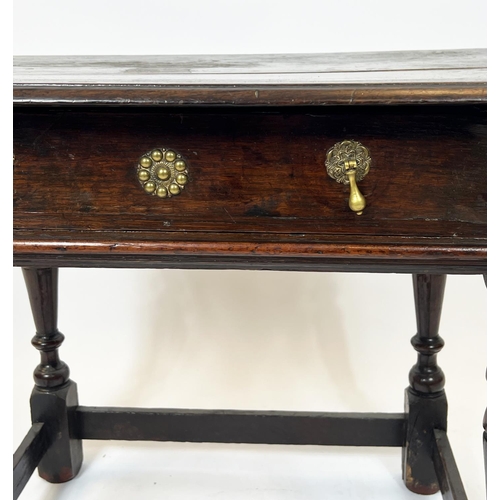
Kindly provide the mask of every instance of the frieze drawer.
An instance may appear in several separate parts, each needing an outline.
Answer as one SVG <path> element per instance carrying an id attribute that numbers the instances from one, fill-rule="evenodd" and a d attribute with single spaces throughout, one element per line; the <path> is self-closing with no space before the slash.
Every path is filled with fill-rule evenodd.
<path id="1" fill-rule="evenodd" d="M 482 166 L 486 160 L 486 114 L 480 107 L 419 107 L 411 112 L 400 106 L 352 110 L 344 108 L 234 112 L 221 110 L 217 112 L 157 110 L 112 111 L 20 110 L 15 114 L 14 161 L 14 225 L 16 229 L 73 230 L 96 230 L 231 232 L 284 233 L 294 235 L 315 234 L 441 237 L 474 239 L 486 237 L 486 179 Z M 348 207 L 349 186 L 338 185 L 326 174 L 325 155 L 332 145 L 343 140 L 358 140 L 371 151 L 371 172 L 359 185 L 366 200 L 366 208 L 360 217 Z M 144 153 L 164 146 L 182 153 L 189 167 L 189 183 L 181 195 L 162 199 L 146 194 L 137 177 L 137 165 Z"/>

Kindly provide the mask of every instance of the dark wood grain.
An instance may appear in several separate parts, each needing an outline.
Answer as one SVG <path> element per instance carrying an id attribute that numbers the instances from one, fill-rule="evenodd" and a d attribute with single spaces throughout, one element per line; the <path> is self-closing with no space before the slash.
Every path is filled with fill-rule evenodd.
<path id="1" fill-rule="evenodd" d="M 447 402 L 445 393 L 425 394 L 418 393 L 410 387 L 405 392 L 405 411 L 407 418 L 406 437 L 402 452 L 403 466 L 403 480 L 407 488 L 415 493 L 426 495 L 437 493 L 440 489 L 440 484 L 433 457 L 435 441 L 433 432 L 437 429 L 446 432 L 447 426 Z"/>
<path id="2" fill-rule="evenodd" d="M 405 104 L 486 102 L 486 49 L 467 50 L 409 51 L 324 54 L 302 54 L 143 56 L 76 56 L 14 57 L 14 103 L 22 105 L 43 104 L 101 105 L 196 106 L 269 106 Z"/>
<path id="3" fill-rule="evenodd" d="M 245 443 L 312 445 L 372 446 L 401 446 L 404 440 L 405 414 L 300 412 L 215 410 L 118 408 L 79 407 L 77 413 L 79 436 L 83 439 L 99 439 L 188 442 Z"/>
<path id="4" fill-rule="evenodd" d="M 32 340 L 32 345 L 40 351 L 41 361 L 34 372 L 34 379 L 37 387 L 45 389 L 54 388 L 64 385 L 69 379 L 69 367 L 60 359 L 58 350 L 64 339 L 64 335 L 58 330 L 57 325 L 58 279 L 58 268 L 29 268 L 23 268 L 23 273 L 29 298 L 36 329 L 36 334 Z"/>
<path id="5" fill-rule="evenodd" d="M 39 239 L 43 236 L 36 232 L 30 232 L 26 235 L 17 233 L 17 238 L 26 237 L 25 241 L 19 240 L 14 243 L 14 265 L 37 265 L 64 267 L 114 267 L 198 269 L 256 269 L 336 272 L 443 272 L 459 274 L 479 274 L 486 268 L 486 251 L 484 247 L 461 247 L 425 244 L 409 245 L 398 242 L 391 244 L 336 243 L 332 244 L 299 243 L 263 243 L 235 241 L 222 242 L 184 241 L 161 241 L 157 236 L 155 240 L 134 240 L 129 233 L 125 242 L 122 234 L 106 234 L 104 240 L 88 242 L 85 233 L 54 233 L 47 239 Z M 96 239 L 96 233 L 91 233 L 92 238 Z M 223 238 L 234 239 L 225 234 Z"/>
<path id="6" fill-rule="evenodd" d="M 246 270 L 299 271 L 308 272 L 352 272 L 375 273 L 413 273 L 419 271 L 429 273 L 437 273 L 445 271 L 449 274 L 471 275 L 480 274 L 486 265 L 481 263 L 457 261 L 456 257 L 450 257 L 442 259 L 399 259 L 396 254 L 391 259 L 323 258 L 288 258 L 270 257 L 186 256 L 166 256 L 146 254 L 140 255 L 129 254 L 124 256 L 108 254 L 40 254 L 17 254 L 14 260 L 15 265 L 31 265 L 35 263 L 46 266 L 93 268 L 107 267 L 112 268 L 179 269 Z"/>
<path id="7" fill-rule="evenodd" d="M 409 375 L 410 387 L 420 394 L 431 394 L 441 392 L 444 387 L 445 379 L 443 371 L 437 364 L 437 355 L 444 346 L 444 341 L 439 335 L 439 326 L 446 282 L 446 275 L 432 274 L 414 274 L 413 279 L 415 306 L 417 321 L 417 333 L 411 340 L 412 345 L 418 353 L 417 363 L 412 368 Z"/>
<path id="8" fill-rule="evenodd" d="M 69 367 L 59 359 L 58 350 L 64 339 L 57 326 L 58 268 L 23 268 L 23 272 L 36 328 L 36 334 L 31 343 L 41 352 L 41 362 L 34 371 L 35 386 L 30 397 L 31 415 L 33 424 L 42 423 L 52 439 L 48 448 L 38 464 L 39 475 L 48 481 L 58 483 L 70 480 L 77 474 L 81 466 L 83 457 L 81 440 L 73 438 L 74 409 L 78 403 L 77 388 L 75 383 L 69 379 Z"/>
<path id="9" fill-rule="evenodd" d="M 39 232 L 46 239 L 60 242 L 58 231 L 73 232 L 76 241 L 80 232 L 90 246 L 99 244 L 103 232 L 112 231 L 116 251 L 131 251 L 140 234 L 153 233 L 157 241 L 175 241 L 180 245 L 193 246 L 193 241 L 225 241 L 227 237 L 245 243 L 260 235 L 262 242 L 271 243 L 286 238 L 289 243 L 310 244 L 311 249 L 321 240 L 342 245 L 355 243 L 359 238 L 385 245 L 408 244 L 414 237 L 426 242 L 425 248 L 445 239 L 450 248 L 473 244 L 485 248 L 486 226 L 486 180 L 483 168 L 486 153 L 485 112 L 481 107 L 429 108 L 362 108 L 355 112 L 336 108 L 328 110 L 312 108 L 300 113 L 277 109 L 273 112 L 257 111 L 219 112 L 129 111 L 122 109 L 111 112 L 39 108 L 15 114 L 14 218 L 15 244 L 23 240 L 23 231 Z M 190 181 L 183 193 L 174 199 L 161 199 L 145 194 L 135 176 L 135 164 L 144 152 L 160 146 L 173 147 L 184 154 L 190 166 Z M 348 188 L 328 178 L 324 164 L 326 152 L 334 143 L 352 137 L 368 147 L 373 159 L 372 169 L 360 186 L 369 204 L 362 216 L 356 216 L 347 206 Z M 286 251 L 293 255 L 295 248 L 291 244 Z"/>
<path id="10" fill-rule="evenodd" d="M 24 266 L 37 332 L 34 341 L 42 356 L 31 401 L 32 420 L 56 437 L 39 463 L 39 475 L 52 482 L 64 482 L 76 476 L 82 463 L 81 439 L 99 439 L 375 446 L 403 446 L 403 478 L 409 490 L 430 495 L 441 489 L 446 498 L 466 499 L 446 435 L 447 409 L 443 374 L 435 359 L 443 343 L 437 332 L 446 274 L 486 274 L 486 50 L 389 53 L 239 56 L 57 57 L 15 59 L 14 84 L 14 265 Z M 418 354 L 405 395 L 405 414 L 355 414 L 78 407 L 77 388 L 57 353 L 63 337 L 57 329 L 57 267 L 81 267 L 221 269 L 414 273 L 418 331 L 412 342 Z M 145 194 L 136 176 L 136 166 L 143 153 L 162 147 L 178 150 L 189 164 L 189 183 L 178 197 L 162 199 Z M 359 141 L 371 152 L 371 172 L 359 185 L 368 203 L 360 217 L 348 208 L 349 189 L 327 177 L 325 161 L 327 149 L 346 139 Z"/>
<path id="11" fill-rule="evenodd" d="M 410 385 L 405 394 L 405 409 L 408 416 L 406 441 L 403 450 L 403 478 L 408 489 L 416 493 L 431 494 L 438 492 L 440 487 L 433 459 L 434 433 L 435 428 L 446 432 L 447 424 L 447 402 L 444 390 L 445 377 L 443 372 L 437 364 L 437 355 L 445 344 L 439 333 L 439 327 L 446 280 L 446 275 L 438 274 L 413 274 L 413 282 L 417 327 L 417 332 L 411 342 L 418 354 L 417 362 L 410 371 L 409 378 Z"/>
<path id="12" fill-rule="evenodd" d="M 51 443 L 51 437 L 48 433 L 46 424 L 42 423 L 34 423 L 23 440 L 15 452 L 13 458 L 13 496 L 14 500 L 18 498 Z"/>
<path id="13" fill-rule="evenodd" d="M 486 102 L 487 88 L 485 83 L 463 84 L 439 84 L 431 83 L 426 85 L 410 84 L 373 85 L 359 84 L 333 86 L 317 85 L 306 87 L 297 85 L 281 86 L 244 85 L 237 88 L 233 86 L 211 86 L 207 89 L 196 87 L 178 87 L 136 86 L 110 86 L 96 88 L 92 86 L 17 86 L 14 90 L 14 102 L 20 106 L 42 105 L 99 106 L 169 106 L 194 107 L 202 105 L 207 107 L 260 106 L 286 106 L 291 107 L 317 105 L 323 106 L 339 105 L 344 106 L 422 104 L 480 104 Z"/>
<path id="14" fill-rule="evenodd" d="M 53 437 L 50 445 L 38 465 L 38 474 L 44 479 L 52 483 L 61 483 L 71 480 L 79 473 L 83 460 L 82 442 L 76 435 L 75 410 L 78 405 L 77 385 L 70 380 L 61 386 L 46 391 L 35 386 L 32 392 L 30 400 L 32 423 L 45 423 L 48 433 Z"/>
<path id="15" fill-rule="evenodd" d="M 440 490 L 444 500 L 468 500 L 451 447 L 446 432 L 436 428 L 433 433 L 435 442 L 433 458 L 440 486 Z"/>

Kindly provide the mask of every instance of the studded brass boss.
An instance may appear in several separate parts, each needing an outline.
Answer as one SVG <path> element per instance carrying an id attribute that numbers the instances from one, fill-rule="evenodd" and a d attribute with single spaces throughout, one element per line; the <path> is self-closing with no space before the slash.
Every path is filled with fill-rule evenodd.
<path id="1" fill-rule="evenodd" d="M 181 193 L 189 179 L 188 166 L 182 155 L 170 148 L 156 148 L 141 156 L 136 167 L 138 180 L 146 193 L 163 198 L 175 196 Z"/>

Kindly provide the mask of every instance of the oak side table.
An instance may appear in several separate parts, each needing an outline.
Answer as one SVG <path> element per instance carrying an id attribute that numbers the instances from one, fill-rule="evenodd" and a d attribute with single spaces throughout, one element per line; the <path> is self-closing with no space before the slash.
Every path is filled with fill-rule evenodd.
<path id="1" fill-rule="evenodd" d="M 447 406 L 443 375 L 436 358 L 444 343 L 438 331 L 446 274 L 486 274 L 486 50 L 473 50 L 259 56 L 15 57 L 14 66 L 14 266 L 22 266 L 36 328 L 32 344 L 41 352 L 31 399 L 32 427 L 14 455 L 14 498 L 18 497 L 36 467 L 41 477 L 56 484 L 75 478 L 82 464 L 82 439 L 402 447 L 403 452 L 402 477 L 408 489 L 425 495 L 441 491 L 445 499 L 466 499 L 447 436 Z M 57 352 L 64 338 L 57 328 L 57 280 L 59 267 L 243 269 L 339 272 L 412 273 L 418 330 L 411 340 L 417 363 L 411 368 L 403 413 L 316 413 L 87 407 L 78 405 L 77 387 Z"/>

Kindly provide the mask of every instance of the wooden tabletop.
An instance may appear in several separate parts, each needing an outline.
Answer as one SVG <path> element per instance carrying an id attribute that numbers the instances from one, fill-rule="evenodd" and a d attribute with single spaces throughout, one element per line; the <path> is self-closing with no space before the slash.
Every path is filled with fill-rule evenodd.
<path id="1" fill-rule="evenodd" d="M 466 50 L 410 51 L 324 54 L 230 55 L 136 56 L 14 56 L 14 104 L 39 104 L 104 105 L 109 104 L 154 105 L 305 105 L 346 104 L 396 104 L 486 102 L 486 49 Z"/>

